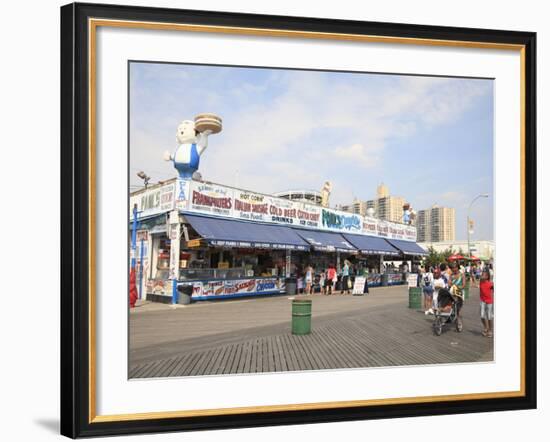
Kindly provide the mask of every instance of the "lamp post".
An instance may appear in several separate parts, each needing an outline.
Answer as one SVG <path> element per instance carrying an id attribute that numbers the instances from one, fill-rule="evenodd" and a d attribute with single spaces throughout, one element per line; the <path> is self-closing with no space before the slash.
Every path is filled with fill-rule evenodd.
<path id="1" fill-rule="evenodd" d="M 472 200 L 468 208 L 467 217 L 467 232 L 468 252 L 468 258 L 471 259 L 470 238 L 470 211 L 473 204 L 477 199 L 482 198 L 488 198 L 489 196 L 488 192 L 477 196 Z"/>
<path id="2" fill-rule="evenodd" d="M 141 171 L 136 174 L 136 175 L 144 181 L 144 186 L 146 190 L 148 185 L 148 184 L 151 178 L 143 171 Z"/>

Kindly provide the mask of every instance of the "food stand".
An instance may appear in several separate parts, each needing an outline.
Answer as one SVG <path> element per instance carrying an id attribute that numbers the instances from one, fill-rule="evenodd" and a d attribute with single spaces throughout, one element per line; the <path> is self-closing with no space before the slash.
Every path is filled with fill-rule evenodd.
<path id="1" fill-rule="evenodd" d="M 369 286 L 381 285 L 383 281 L 380 267 L 384 256 L 401 256 L 404 252 L 397 246 L 390 244 L 391 239 L 416 246 L 416 229 L 412 226 L 389 222 L 331 209 L 310 203 L 293 201 L 236 188 L 200 181 L 176 179 L 132 193 L 130 206 L 137 205 L 139 214 L 139 229 L 147 232 L 147 245 L 143 261 L 149 263 L 144 272 L 142 292 L 148 300 L 159 302 L 178 302 L 174 297 L 174 285 L 193 286 L 191 300 L 196 301 L 252 296 L 278 295 L 286 293 L 286 280 L 309 264 L 317 270 L 317 275 L 331 264 L 339 268 L 344 259 L 348 259 L 360 269 L 368 269 L 367 278 Z M 397 276 L 391 276 L 391 284 L 397 283 Z"/>

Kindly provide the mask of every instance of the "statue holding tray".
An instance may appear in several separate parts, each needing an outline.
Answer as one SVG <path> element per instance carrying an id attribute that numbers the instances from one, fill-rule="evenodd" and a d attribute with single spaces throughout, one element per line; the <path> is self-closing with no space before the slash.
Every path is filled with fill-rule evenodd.
<path id="1" fill-rule="evenodd" d="M 167 161 L 173 161 L 175 167 L 181 179 L 191 179 L 194 173 L 199 169 L 200 157 L 208 145 L 208 136 L 222 131 L 222 121 L 220 117 L 214 114 L 208 113 L 204 113 L 196 116 L 194 121 L 189 120 L 185 120 L 180 123 L 178 127 L 176 136 L 178 145 L 173 153 L 166 151 L 163 158 Z"/>

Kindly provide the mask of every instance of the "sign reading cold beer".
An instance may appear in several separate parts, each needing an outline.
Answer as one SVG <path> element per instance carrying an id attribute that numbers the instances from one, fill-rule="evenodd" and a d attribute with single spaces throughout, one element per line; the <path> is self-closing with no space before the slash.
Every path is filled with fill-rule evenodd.
<path id="1" fill-rule="evenodd" d="M 234 204 L 234 215 L 238 218 L 252 221 L 267 222 L 289 225 L 300 227 L 319 228 L 320 212 L 320 208 L 316 206 L 300 203 L 293 202 L 285 199 L 249 192 L 245 191 L 235 191 Z"/>

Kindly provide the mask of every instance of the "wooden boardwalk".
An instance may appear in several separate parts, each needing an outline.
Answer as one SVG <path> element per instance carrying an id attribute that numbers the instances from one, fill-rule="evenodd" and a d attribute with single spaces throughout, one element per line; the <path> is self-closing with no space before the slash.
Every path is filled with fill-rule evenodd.
<path id="1" fill-rule="evenodd" d="M 172 349 L 173 356 L 132 363 L 129 372 L 129 378 L 218 375 L 249 373 L 276 372 L 433 364 L 488 361 L 493 361 L 493 340 L 481 336 L 477 299 L 474 295 L 463 308 L 464 331 L 458 334 L 452 326 L 447 327 L 441 336 L 435 336 L 430 329 L 434 317 L 407 308 L 402 304 L 377 305 L 364 310 L 359 309 L 341 314 L 334 313 L 312 320 L 313 329 L 310 335 L 298 336 L 290 334 L 290 323 L 259 327 L 244 333 L 232 332 L 201 339 L 188 339 Z"/>

